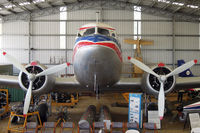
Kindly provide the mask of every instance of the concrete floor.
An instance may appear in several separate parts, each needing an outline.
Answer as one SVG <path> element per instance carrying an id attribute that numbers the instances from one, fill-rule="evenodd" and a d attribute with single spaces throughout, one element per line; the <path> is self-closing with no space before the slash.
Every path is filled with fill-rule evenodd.
<path id="1" fill-rule="evenodd" d="M 78 122 L 81 116 L 81 115 L 86 109 L 89 105 L 95 105 L 97 109 L 97 113 L 98 112 L 101 105 L 107 105 L 109 108 L 111 113 L 112 121 L 118 121 L 127 122 L 128 118 L 128 108 L 122 107 L 111 107 L 111 105 L 112 103 L 125 101 L 120 94 L 105 94 L 103 96 L 102 94 L 100 100 L 96 100 L 96 97 L 94 96 L 84 96 L 80 97 L 79 103 L 73 108 L 69 108 L 68 110 L 70 114 L 71 120 L 72 121 L 77 125 L 76 123 Z M 162 129 L 157 132 L 162 133 L 189 133 L 190 131 L 189 126 L 189 122 L 187 125 L 185 129 L 183 129 L 184 123 L 182 123 L 177 120 L 176 119 L 173 123 L 172 120 L 173 115 L 169 115 L 171 116 L 165 116 L 163 121 L 162 122 Z M 6 119 L 0 120 L 0 133 L 7 133 L 7 130 L 8 118 L 4 118 Z M 47 120 L 50 121 L 56 121 L 55 119 L 55 115 L 53 115 Z M 60 131 L 59 127 L 56 131 Z M 53 108 L 53 113 L 55 109 L 56 108 Z M 77 128 L 76 126 L 75 131 Z"/>

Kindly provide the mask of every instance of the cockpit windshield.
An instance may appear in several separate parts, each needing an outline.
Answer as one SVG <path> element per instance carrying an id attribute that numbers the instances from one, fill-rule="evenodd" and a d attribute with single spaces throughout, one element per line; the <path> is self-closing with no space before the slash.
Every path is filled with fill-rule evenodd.
<path id="1" fill-rule="evenodd" d="M 91 28 L 89 29 L 88 29 L 84 32 L 83 36 L 85 36 L 90 35 L 95 33 L 95 28 Z"/>
<path id="2" fill-rule="evenodd" d="M 97 34 L 108 36 L 110 36 L 116 38 L 117 37 L 115 32 L 116 31 L 112 30 L 109 29 L 96 26 L 97 27 L 93 27 L 86 29 L 80 30 L 77 35 L 77 37 L 81 37 L 86 36 Z"/>
<path id="3" fill-rule="evenodd" d="M 98 29 L 98 33 L 104 35 L 109 36 L 109 31 L 107 29 L 99 28 Z"/>

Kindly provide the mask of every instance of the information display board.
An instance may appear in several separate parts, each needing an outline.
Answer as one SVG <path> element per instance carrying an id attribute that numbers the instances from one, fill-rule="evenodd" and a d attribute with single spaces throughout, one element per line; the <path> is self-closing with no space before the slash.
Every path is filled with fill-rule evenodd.
<path id="1" fill-rule="evenodd" d="M 129 107 L 128 116 L 128 120 L 131 124 L 131 122 L 136 122 L 138 123 L 140 128 L 142 128 L 142 113 L 143 115 L 142 110 L 142 94 L 140 93 L 129 93 Z"/>

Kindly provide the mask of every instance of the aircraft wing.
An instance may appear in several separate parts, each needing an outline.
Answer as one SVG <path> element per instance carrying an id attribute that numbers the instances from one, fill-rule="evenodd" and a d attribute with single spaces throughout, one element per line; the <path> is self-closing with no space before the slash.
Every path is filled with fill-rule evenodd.
<path id="1" fill-rule="evenodd" d="M 110 90 L 114 92 L 114 91 L 123 92 L 141 92 L 141 83 L 142 85 L 141 79 L 143 78 L 121 78 L 115 85 L 110 88 Z"/>
<path id="2" fill-rule="evenodd" d="M 141 78 L 121 78 L 115 85 L 111 87 L 101 88 L 100 87 L 101 92 L 141 92 Z M 70 77 L 72 78 L 56 78 L 55 87 L 54 91 L 66 91 L 70 92 L 79 91 L 84 91 L 89 92 L 87 91 L 94 92 L 94 90 L 95 89 L 91 88 L 82 87 L 76 79 L 75 77 Z"/>
<path id="3" fill-rule="evenodd" d="M 18 76 L 12 76 L 4 75 L 0 75 L 0 86 L 7 86 L 11 87 L 20 88 L 18 81 Z"/>
<path id="4" fill-rule="evenodd" d="M 84 89 L 76 79 L 75 77 L 70 77 L 68 78 L 56 78 L 55 80 L 55 84 L 54 89 L 55 87 L 54 91 L 66 91 L 70 92 L 79 91 L 81 90 L 84 91 Z"/>
<path id="5" fill-rule="evenodd" d="M 141 92 L 141 88 L 142 84 L 141 78 L 121 78 L 114 86 L 106 88 L 101 88 L 103 93 L 104 92 Z M 82 87 L 75 77 L 71 77 L 67 78 L 55 78 L 55 85 L 53 90 L 58 91 L 66 91 L 70 92 L 83 91 L 93 91 L 93 88 L 89 89 L 85 87 Z M 187 89 L 200 87 L 200 77 L 186 77 L 182 78 L 178 77 L 180 78 L 176 78 L 176 82 L 175 89 Z M 3 86 L 7 86 L 16 88 L 20 88 L 18 81 L 18 76 L 12 76 L 4 75 L 0 75 L 0 85 Z"/>
<path id="6" fill-rule="evenodd" d="M 142 88 L 141 90 L 142 84 L 142 78 L 121 78 L 114 86 L 105 88 L 101 88 L 101 92 L 137 92 L 142 92 Z M 76 79 L 75 77 L 70 77 L 72 78 L 56 78 L 55 87 L 56 89 L 54 90 L 74 92 L 75 91 L 87 91 L 94 92 L 93 88 L 89 88 L 89 89 L 85 87 L 82 87 Z M 187 89 L 200 87 L 200 77 L 185 77 L 183 78 L 176 78 L 176 82 L 174 90 Z"/>
<path id="7" fill-rule="evenodd" d="M 195 88 L 199 88 L 200 86 L 200 77 L 183 77 L 185 78 L 178 77 L 180 78 L 176 78 L 176 82 L 175 89 L 186 89 Z"/>

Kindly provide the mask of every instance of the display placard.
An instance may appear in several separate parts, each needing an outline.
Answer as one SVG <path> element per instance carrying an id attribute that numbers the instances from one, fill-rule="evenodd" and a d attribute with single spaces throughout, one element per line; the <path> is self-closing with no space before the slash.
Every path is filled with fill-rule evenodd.
<path id="1" fill-rule="evenodd" d="M 128 116 L 128 120 L 131 124 L 131 122 L 136 122 L 138 123 L 140 128 L 142 128 L 142 94 L 140 93 L 129 93 L 129 107 Z"/>

